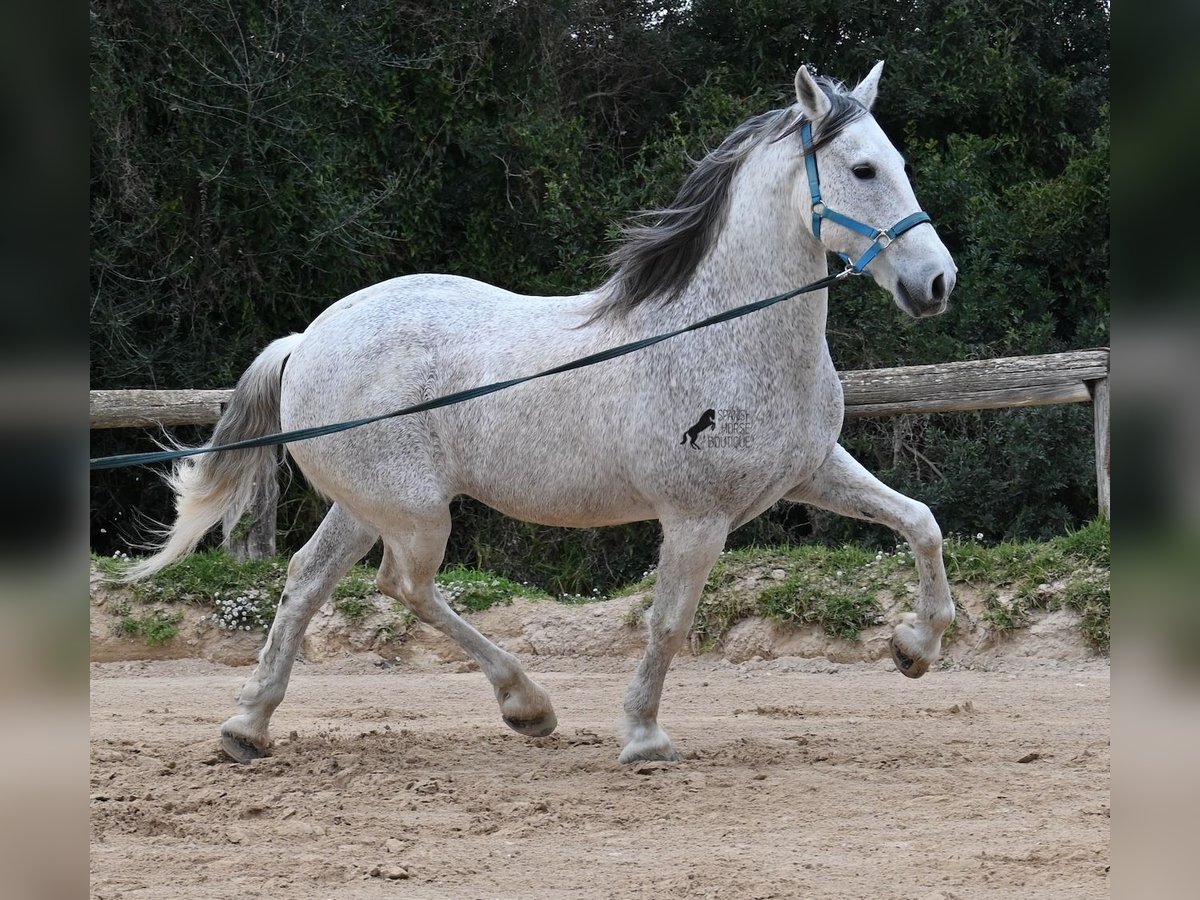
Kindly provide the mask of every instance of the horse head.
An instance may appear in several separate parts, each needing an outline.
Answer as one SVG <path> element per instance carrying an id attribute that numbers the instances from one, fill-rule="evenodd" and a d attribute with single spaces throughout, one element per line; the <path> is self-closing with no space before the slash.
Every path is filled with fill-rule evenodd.
<path id="1" fill-rule="evenodd" d="M 919 205 L 907 175 L 904 158 L 890 142 L 870 112 L 876 98 L 883 63 L 879 61 L 858 86 L 850 91 L 827 79 L 817 79 L 803 66 L 794 78 L 800 116 L 786 134 L 801 136 L 796 144 L 805 166 L 795 181 L 796 204 L 806 219 L 811 215 L 811 233 L 825 248 L 840 255 L 853 270 L 867 273 L 892 296 L 901 310 L 915 318 L 943 313 L 956 281 L 957 269 L 950 254 Z"/>

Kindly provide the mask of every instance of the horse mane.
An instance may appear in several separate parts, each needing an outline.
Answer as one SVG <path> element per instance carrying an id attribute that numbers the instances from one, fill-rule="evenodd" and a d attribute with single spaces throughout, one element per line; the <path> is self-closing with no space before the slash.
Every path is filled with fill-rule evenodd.
<path id="1" fill-rule="evenodd" d="M 622 228 L 622 241 L 608 257 L 609 277 L 600 290 L 600 298 L 588 322 L 611 316 L 622 316 L 654 297 L 664 306 L 676 300 L 690 282 L 698 265 L 714 244 L 726 220 L 732 179 L 753 149 L 765 140 L 778 141 L 797 132 L 804 119 L 793 106 L 760 114 L 740 124 L 719 145 L 700 160 L 684 182 L 671 206 L 641 212 Z M 854 121 L 868 112 L 842 83 L 821 76 L 816 80 L 831 102 L 832 110 L 820 121 L 820 129 L 814 136 L 814 150 L 824 146 Z M 654 220 L 648 225 L 637 220 Z"/>

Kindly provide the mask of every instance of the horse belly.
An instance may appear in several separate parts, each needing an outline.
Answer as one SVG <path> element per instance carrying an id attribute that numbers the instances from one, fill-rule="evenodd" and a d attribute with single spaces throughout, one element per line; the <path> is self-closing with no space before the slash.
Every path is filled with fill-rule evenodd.
<path id="1" fill-rule="evenodd" d="M 547 526 L 572 527 L 598 527 L 624 524 L 656 518 L 656 510 L 641 498 L 634 495 L 615 495 L 610 491 L 589 490 L 588 485 L 574 485 L 569 493 L 532 491 L 519 495 L 506 487 L 492 490 L 486 485 L 470 491 L 469 496 L 510 517 Z"/>
<path id="2" fill-rule="evenodd" d="M 454 473 L 457 492 L 471 496 L 509 516 L 548 525 L 591 527 L 654 518 L 654 509 L 630 471 L 628 439 L 620 424 L 620 416 L 605 400 L 606 393 L 578 392 L 580 380 L 567 375 L 554 384 L 530 384 L 478 402 L 474 409 L 447 410 L 436 426 L 440 444 L 446 448 L 448 468 Z"/>

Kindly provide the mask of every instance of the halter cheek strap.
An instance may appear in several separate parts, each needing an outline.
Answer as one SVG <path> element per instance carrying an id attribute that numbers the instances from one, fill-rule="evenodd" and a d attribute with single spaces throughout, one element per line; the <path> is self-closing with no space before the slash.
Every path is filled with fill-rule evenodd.
<path id="1" fill-rule="evenodd" d="M 901 235 L 919 224 L 932 221 L 925 211 L 918 211 L 903 218 L 890 228 L 880 229 L 866 224 L 829 208 L 821 198 L 819 178 L 813 146 L 812 125 L 806 120 L 801 127 L 801 136 L 805 153 L 805 161 L 812 203 L 812 229 L 815 237 L 820 239 L 821 219 L 828 219 L 871 239 L 874 243 L 854 262 L 846 254 L 838 253 L 847 266 L 847 274 L 862 274 L 871 261 Z"/>

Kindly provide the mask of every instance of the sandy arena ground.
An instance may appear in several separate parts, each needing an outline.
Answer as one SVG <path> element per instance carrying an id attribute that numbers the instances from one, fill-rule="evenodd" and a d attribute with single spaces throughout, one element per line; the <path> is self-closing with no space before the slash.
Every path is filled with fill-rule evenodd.
<path id="1" fill-rule="evenodd" d="M 427 671 L 349 656 L 338 662 L 297 665 L 287 699 L 274 718 L 275 756 L 244 767 L 227 762 L 217 748 L 217 730 L 250 670 L 197 660 L 97 663 L 92 666 L 92 893 L 96 898 L 391 897 L 420 898 L 933 898 L 1108 897 L 1109 791 L 1109 672 L 1107 661 L 996 663 L 992 671 L 936 670 L 915 683 L 898 676 L 889 664 L 788 660 L 734 664 L 713 657 L 680 658 L 668 678 L 661 720 L 686 758 L 679 764 L 618 765 L 618 716 L 633 660 L 532 659 L 531 672 L 554 697 L 560 725 L 551 738 L 527 740 L 504 728 L 484 677 L 449 663 Z"/>

